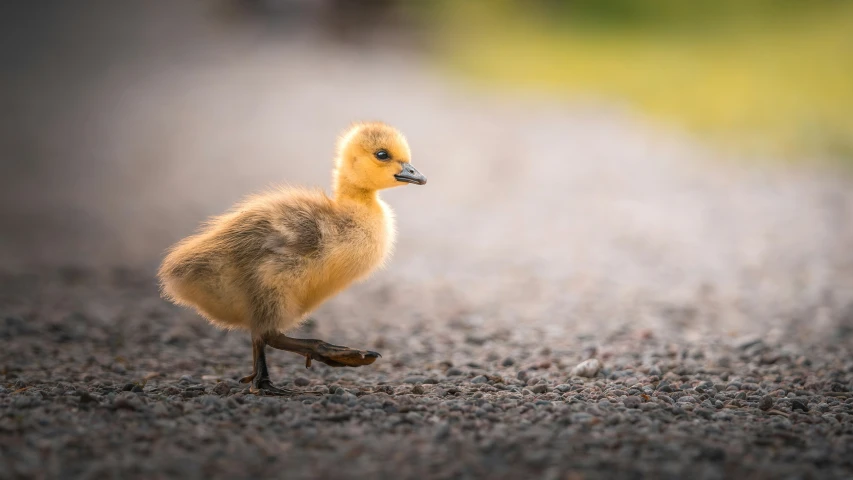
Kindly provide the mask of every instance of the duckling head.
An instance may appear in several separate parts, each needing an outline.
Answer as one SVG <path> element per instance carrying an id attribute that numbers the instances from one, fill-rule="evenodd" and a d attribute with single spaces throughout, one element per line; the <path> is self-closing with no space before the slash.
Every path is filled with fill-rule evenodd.
<path id="1" fill-rule="evenodd" d="M 427 179 L 410 164 L 411 154 L 406 138 L 396 129 L 384 123 L 374 122 L 355 124 L 340 137 L 334 174 L 334 182 L 336 190 L 342 188 L 355 188 L 360 190 L 373 191 L 409 184 L 424 185 Z"/>

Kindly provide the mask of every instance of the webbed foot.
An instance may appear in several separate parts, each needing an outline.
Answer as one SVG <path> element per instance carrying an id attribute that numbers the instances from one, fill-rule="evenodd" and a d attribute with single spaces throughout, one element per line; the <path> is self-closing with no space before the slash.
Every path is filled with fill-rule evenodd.
<path id="1" fill-rule="evenodd" d="M 379 353 L 372 351 L 353 349 L 348 347 L 329 344 L 325 342 L 320 342 L 312 351 L 306 354 L 306 368 L 310 367 L 312 360 L 316 360 L 327 365 L 335 367 L 355 367 L 367 365 L 374 363 L 377 358 L 382 357 Z"/>
<path id="2" fill-rule="evenodd" d="M 330 344 L 321 340 L 309 339 L 299 339 L 288 337 L 283 334 L 273 334 L 265 338 L 267 344 L 277 349 L 294 352 L 306 357 L 306 367 L 310 367 L 312 359 L 333 367 L 355 367 L 373 364 L 377 358 L 382 357 L 378 352 L 356 349 Z"/>
<path id="3" fill-rule="evenodd" d="M 293 396 L 307 394 L 309 395 L 316 394 L 315 392 L 295 390 L 291 389 L 278 387 L 274 386 L 268 378 L 262 378 L 252 382 L 252 386 L 250 388 L 250 393 L 263 396 Z"/>

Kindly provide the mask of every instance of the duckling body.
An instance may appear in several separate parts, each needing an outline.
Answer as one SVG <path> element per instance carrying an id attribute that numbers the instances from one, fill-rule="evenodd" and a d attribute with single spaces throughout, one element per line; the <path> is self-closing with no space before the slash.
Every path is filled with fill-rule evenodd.
<path id="1" fill-rule="evenodd" d="M 327 196 L 323 191 L 298 188 L 283 188 L 247 198 L 227 213 L 210 220 L 199 233 L 183 240 L 171 248 L 158 271 L 164 297 L 178 304 L 192 307 L 218 327 L 250 330 L 253 339 L 254 373 L 242 380 L 253 383 L 253 390 L 260 393 L 287 394 L 295 392 L 273 387 L 268 378 L 264 352 L 267 345 L 305 355 L 309 366 L 312 358 L 332 366 L 358 366 L 373 363 L 378 353 L 331 345 L 318 340 L 299 340 L 284 335 L 327 299 L 382 266 L 392 250 L 395 236 L 394 217 L 390 207 L 379 198 L 379 190 L 409 183 L 424 184 L 427 180 L 409 164 L 410 153 L 406 140 L 396 129 L 381 123 L 356 124 L 341 137 L 335 162 L 333 196 Z"/>
<path id="2" fill-rule="evenodd" d="M 354 282 L 363 279 L 382 265 L 392 249 L 395 235 L 392 210 L 377 197 L 357 201 L 336 202 L 320 190 L 283 189 L 249 198 L 235 207 L 233 211 L 212 220 L 206 230 L 179 243 L 165 259 L 161 272 L 166 296 L 177 303 L 193 307 L 216 325 L 227 328 L 290 330 L 324 301 Z M 264 305 L 270 312 L 253 317 L 253 309 Z"/>

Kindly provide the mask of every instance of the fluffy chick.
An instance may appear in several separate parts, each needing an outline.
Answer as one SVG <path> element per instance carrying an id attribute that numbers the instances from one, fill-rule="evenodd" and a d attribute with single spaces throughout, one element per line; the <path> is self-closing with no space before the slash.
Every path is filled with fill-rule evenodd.
<path id="1" fill-rule="evenodd" d="M 283 395 L 297 392 L 275 387 L 270 381 L 265 359 L 265 345 L 305 355 L 307 367 L 313 359 L 334 366 L 359 366 L 374 363 L 379 353 L 332 345 L 318 340 L 296 339 L 284 335 L 324 301 L 354 282 L 364 278 L 383 264 L 391 252 L 395 235 L 394 218 L 390 207 L 378 197 L 378 190 L 409 184 L 424 185 L 427 179 L 410 164 L 411 154 L 406 139 L 398 130 L 382 122 L 353 124 L 339 139 L 333 175 L 333 196 L 328 196 L 320 189 L 285 188 L 249 197 L 226 213 L 209 220 L 198 233 L 182 240 L 170 249 L 158 272 L 163 296 L 177 304 L 192 307 L 215 325 L 226 328 L 247 330 L 251 333 L 253 348 L 253 373 L 241 380 L 252 383 L 252 392 Z"/>

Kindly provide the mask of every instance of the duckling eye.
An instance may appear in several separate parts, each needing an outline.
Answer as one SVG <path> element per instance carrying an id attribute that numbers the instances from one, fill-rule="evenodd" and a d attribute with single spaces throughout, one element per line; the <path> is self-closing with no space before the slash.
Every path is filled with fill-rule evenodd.
<path id="1" fill-rule="evenodd" d="M 386 150 L 379 150 L 373 154 L 378 159 L 384 161 L 390 160 L 390 156 Z"/>

